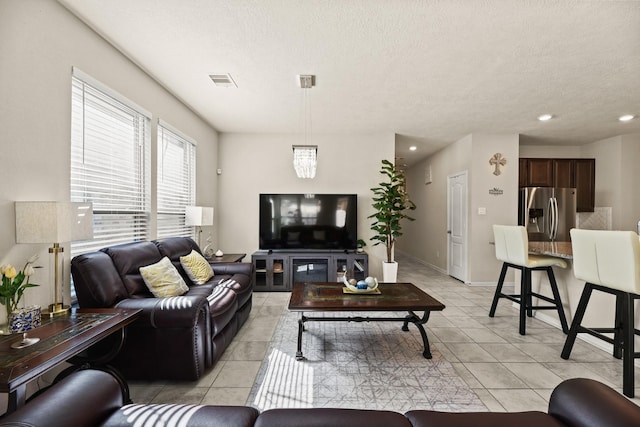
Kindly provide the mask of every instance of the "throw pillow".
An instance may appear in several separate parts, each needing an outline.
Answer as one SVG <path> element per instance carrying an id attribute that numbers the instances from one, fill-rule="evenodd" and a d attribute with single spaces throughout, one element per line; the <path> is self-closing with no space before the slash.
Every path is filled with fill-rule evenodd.
<path id="1" fill-rule="evenodd" d="M 192 250 L 190 254 L 185 256 L 180 257 L 180 263 L 193 283 L 200 285 L 205 283 L 214 276 L 214 273 L 211 266 L 205 258 L 195 250 Z"/>
<path id="2" fill-rule="evenodd" d="M 169 297 L 181 295 L 188 291 L 188 287 L 181 276 L 167 256 L 158 262 L 148 266 L 138 268 L 145 283 L 154 296 L 158 298 Z"/>

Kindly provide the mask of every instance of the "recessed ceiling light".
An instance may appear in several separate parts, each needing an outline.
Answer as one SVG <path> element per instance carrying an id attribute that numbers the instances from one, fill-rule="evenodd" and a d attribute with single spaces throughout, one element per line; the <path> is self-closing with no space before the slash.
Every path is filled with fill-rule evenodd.
<path id="1" fill-rule="evenodd" d="M 411 151 L 416 151 L 417 149 L 417 147 L 415 146 L 410 146 L 409 149 Z"/>
<path id="2" fill-rule="evenodd" d="M 634 115 L 626 114 L 628 115 L 624 115 L 620 116 L 618 120 L 624 122 L 625 122 L 629 121 L 635 118 L 635 116 Z"/>
<path id="3" fill-rule="evenodd" d="M 536 118 L 540 121 L 547 121 L 553 118 L 553 115 L 549 114 L 544 114 L 537 117 L 539 118 Z"/>

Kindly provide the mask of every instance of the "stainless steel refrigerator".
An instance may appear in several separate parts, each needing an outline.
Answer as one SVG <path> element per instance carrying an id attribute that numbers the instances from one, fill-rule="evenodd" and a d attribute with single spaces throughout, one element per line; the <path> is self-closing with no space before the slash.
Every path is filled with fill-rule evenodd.
<path id="1" fill-rule="evenodd" d="M 576 212 L 576 190 L 572 188 L 530 187 L 525 187 L 520 189 L 518 210 L 519 216 L 518 224 L 526 227 L 530 241 L 570 241 L 570 229 L 575 228 Z"/>

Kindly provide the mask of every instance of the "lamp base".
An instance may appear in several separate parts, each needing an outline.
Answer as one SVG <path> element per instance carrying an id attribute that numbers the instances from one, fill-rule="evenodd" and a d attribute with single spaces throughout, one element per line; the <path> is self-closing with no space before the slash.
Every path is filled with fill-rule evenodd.
<path id="1" fill-rule="evenodd" d="M 11 346 L 11 348 L 18 349 L 24 348 L 32 345 L 35 344 L 40 341 L 40 338 L 27 338 L 25 333 L 22 340 L 20 341 L 14 342 Z"/>
<path id="2" fill-rule="evenodd" d="M 59 315 L 63 315 L 68 313 L 70 309 L 70 306 L 66 306 L 61 303 L 55 303 L 49 305 L 47 310 L 44 310 L 43 313 L 44 315 L 48 315 L 51 317 Z"/>

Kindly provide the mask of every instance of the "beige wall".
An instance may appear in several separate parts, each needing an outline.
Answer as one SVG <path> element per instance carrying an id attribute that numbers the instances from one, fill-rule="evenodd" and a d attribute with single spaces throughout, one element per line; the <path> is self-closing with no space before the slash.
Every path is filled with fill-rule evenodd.
<path id="1" fill-rule="evenodd" d="M 367 247 L 371 275 L 381 277 L 381 265 L 385 249 L 381 246 L 372 247 L 368 240 L 372 234 L 369 227 L 371 221 L 366 217 L 373 212 L 371 205 L 371 189 L 383 178 L 379 173 L 382 159 L 394 160 L 394 134 L 346 135 L 313 135 L 310 144 L 318 145 L 318 163 L 317 174 L 314 179 L 300 179 L 296 177 L 292 162 L 292 145 L 300 144 L 301 135 L 289 134 L 238 134 L 226 133 L 220 135 L 218 167 L 222 169 L 220 179 L 217 222 L 224 225 L 219 229 L 220 242 L 216 242 L 224 252 L 241 252 L 249 255 L 258 249 L 258 194 L 263 193 L 354 193 L 358 195 L 358 236 L 369 243 Z"/>
<path id="2" fill-rule="evenodd" d="M 410 168 L 407 172 L 408 189 L 413 200 L 419 206 L 415 214 L 416 221 L 405 223 L 405 234 L 399 243 L 398 249 L 415 258 L 444 272 L 447 272 L 447 177 L 458 172 L 467 171 L 468 175 L 468 261 L 467 282 L 477 284 L 494 283 L 501 267 L 495 258 L 492 242 L 492 224 L 515 224 L 517 220 L 517 192 L 519 135 L 473 134 L 461 139 Z M 507 159 L 507 164 L 502 169 L 502 174 L 498 176 L 492 174 L 494 168 L 489 164 L 489 160 L 497 151 Z M 431 168 L 433 181 L 430 185 L 424 183 L 425 169 Z M 489 195 L 489 189 L 497 188 L 503 190 L 503 194 L 499 196 Z M 486 209 L 486 215 L 479 215 L 477 210 L 482 207 Z"/>
<path id="3" fill-rule="evenodd" d="M 55 1 L 21 0 L 3 0 L 0 4 L 0 102 L 0 238 L 0 264 L 9 263 L 21 267 L 27 258 L 36 252 L 40 254 L 40 262 L 45 268 L 38 270 L 33 281 L 44 286 L 28 290 L 25 300 L 28 304 L 47 305 L 50 301 L 50 282 L 48 245 L 15 244 L 14 200 L 70 200 L 70 139 L 71 69 L 75 66 L 152 113 L 152 171 L 156 168 L 156 120 L 161 118 L 198 141 L 197 190 L 197 202 L 206 205 L 214 205 L 216 200 L 217 132 L 208 125 L 135 65 Z"/>
<path id="4" fill-rule="evenodd" d="M 596 158 L 595 202 L 596 206 L 612 207 L 612 222 L 614 230 L 619 227 L 621 210 L 620 207 L 622 203 L 621 194 L 621 137 L 618 136 L 589 144 L 582 147 L 582 157 Z"/>
<path id="5" fill-rule="evenodd" d="M 475 284 L 495 283 L 502 265 L 495 257 L 495 248 L 488 242 L 493 242 L 493 224 L 517 225 L 519 136 L 515 134 L 472 134 L 472 165 L 470 177 L 470 198 L 471 202 L 469 212 L 470 227 L 469 240 L 469 281 Z M 507 160 L 507 164 L 502 168 L 502 172 L 499 176 L 493 175 L 494 167 L 489 164 L 489 159 L 497 152 L 501 153 Z M 489 194 L 489 189 L 497 188 L 503 191 L 502 195 L 497 196 Z M 477 210 L 483 206 L 486 210 L 486 215 L 480 215 Z"/>
<path id="6" fill-rule="evenodd" d="M 612 206 L 612 223 L 613 229 L 630 230 L 637 231 L 637 223 L 640 218 L 640 188 L 637 184 L 638 180 L 638 167 L 640 160 L 640 134 L 624 135 L 606 139 L 582 146 L 582 157 L 592 157 L 596 159 L 596 206 Z"/>
<path id="7" fill-rule="evenodd" d="M 412 222 L 404 221 L 403 226 L 404 235 L 398 242 L 398 250 L 443 272 L 447 272 L 447 177 L 452 174 L 471 170 L 471 134 L 439 151 L 409 168 L 406 172 L 408 193 L 417 206 L 417 210 L 410 214 L 416 220 Z M 431 169 L 432 182 L 425 185 L 425 170 Z"/>
<path id="8" fill-rule="evenodd" d="M 621 179 L 623 184 L 623 193 L 625 196 L 626 205 L 623 209 L 623 214 L 621 219 L 620 228 L 626 230 L 633 230 L 637 231 L 638 221 L 640 221 L 640 188 L 638 176 L 638 172 L 640 167 L 640 134 L 622 135 L 622 159 L 623 171 Z"/>
<path id="9" fill-rule="evenodd" d="M 554 146 L 532 145 L 520 145 L 520 157 L 525 158 L 582 158 L 581 146 Z"/>

